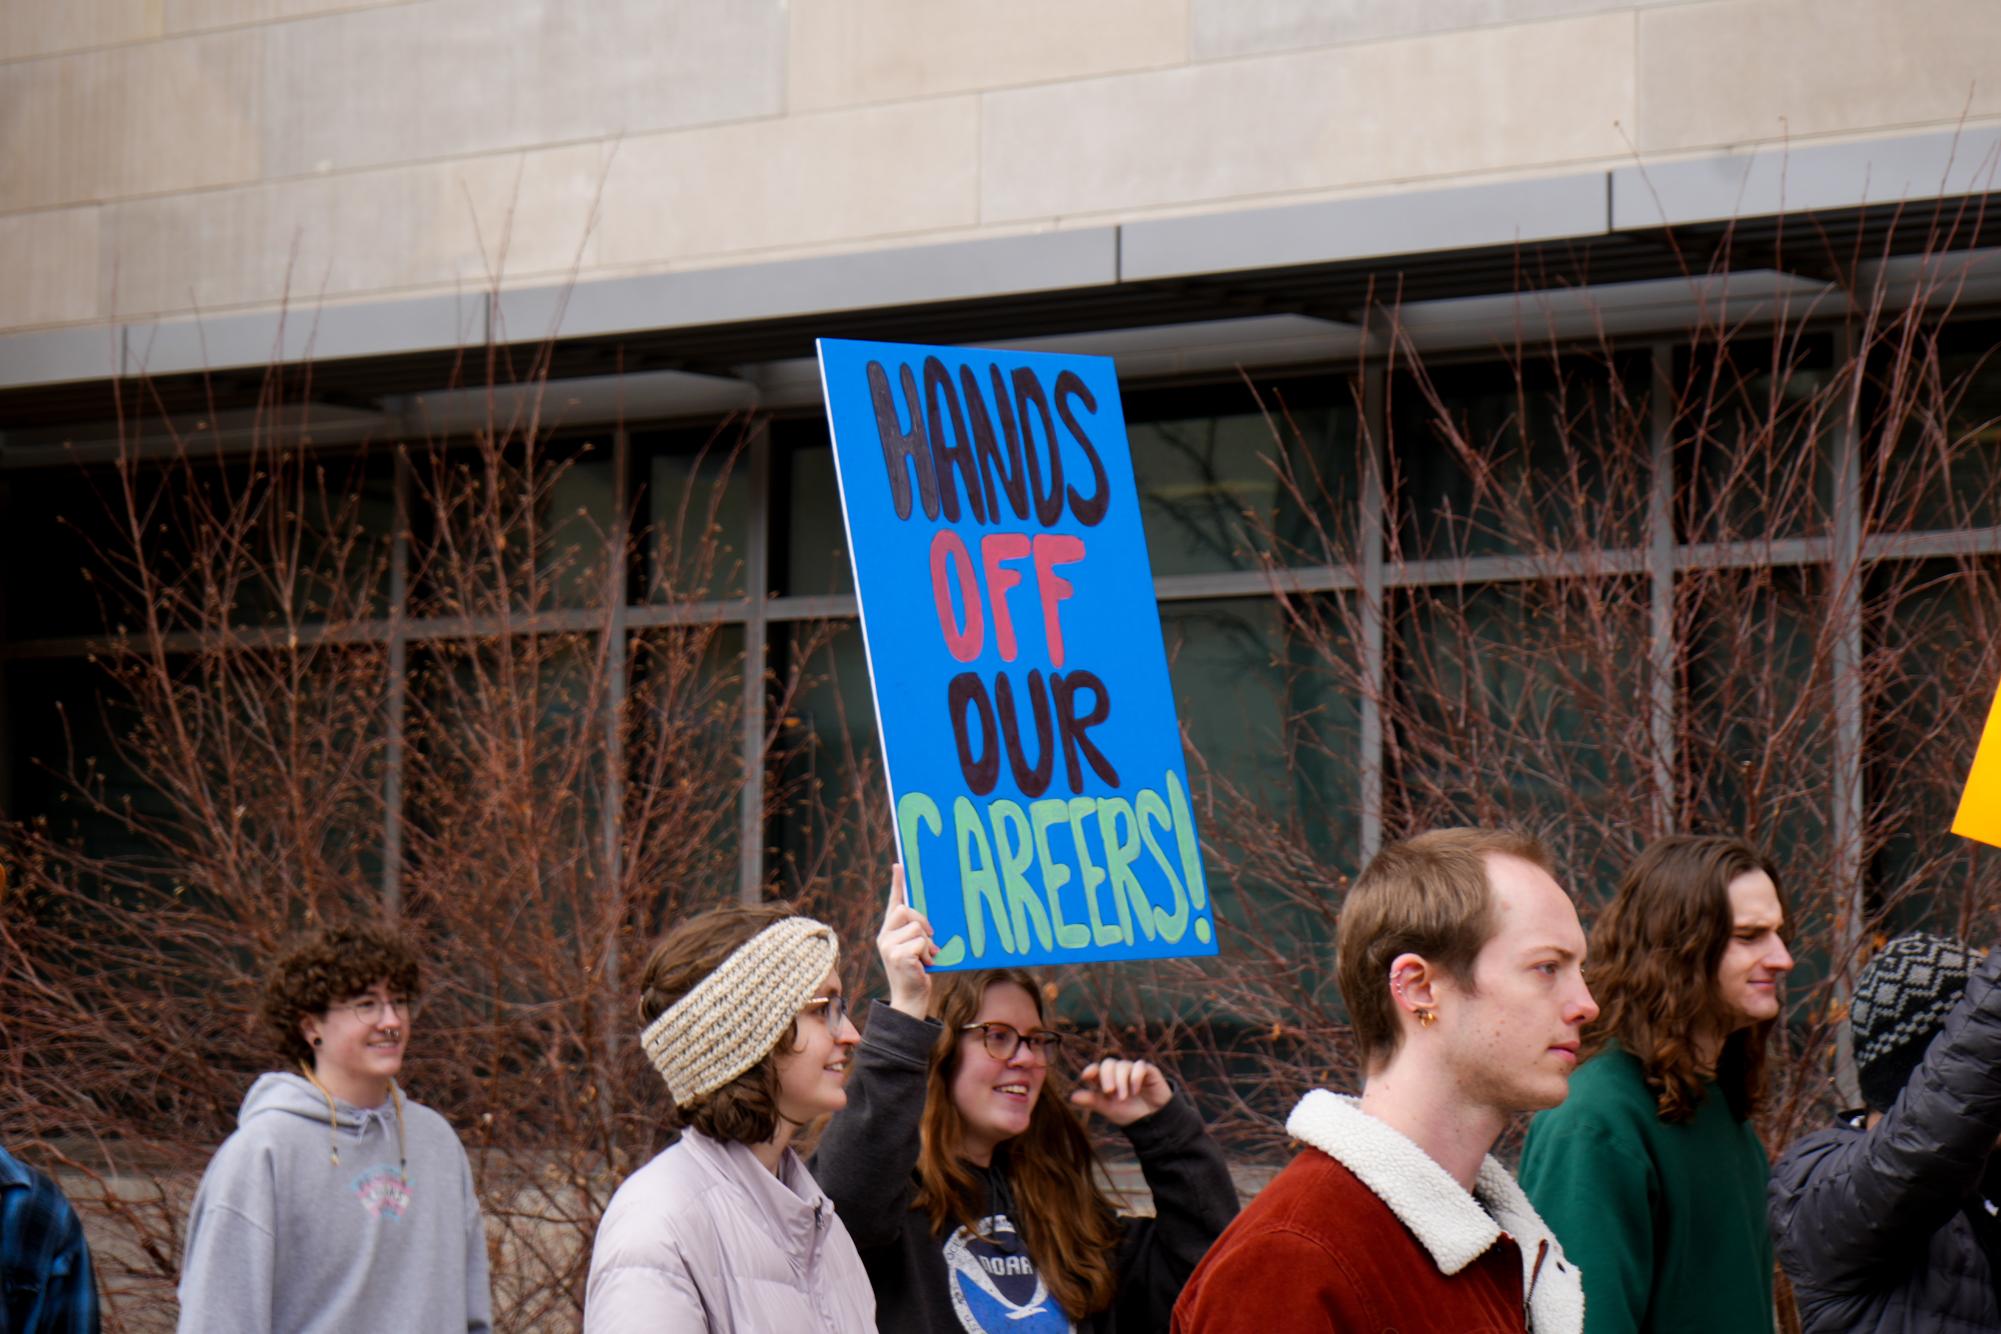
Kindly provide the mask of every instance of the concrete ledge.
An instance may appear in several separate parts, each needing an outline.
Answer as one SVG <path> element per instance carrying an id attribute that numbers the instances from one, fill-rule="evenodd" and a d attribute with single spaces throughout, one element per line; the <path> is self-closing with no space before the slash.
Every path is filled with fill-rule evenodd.
<path id="1" fill-rule="evenodd" d="M 1611 227 L 1615 230 L 1639 229 L 1968 195 L 1994 191 L 2001 157 L 2001 127 L 1989 125 L 1948 132 L 1826 144 L 1764 146 L 1755 151 L 1615 169 L 1611 174 Z"/>
<path id="2" fill-rule="evenodd" d="M 69 381 L 105 379 L 120 374 L 125 330 L 115 325 L 98 324 L 78 327 L 0 335 L 0 389 Z"/>
<path id="3" fill-rule="evenodd" d="M 879 308 L 1111 285 L 1117 281 L 1117 230 L 1099 227 L 710 269 L 616 278 L 505 291 L 496 300 L 486 292 L 362 302 L 340 305 L 0 335 L 0 388 L 141 374 L 161 375 L 269 365 L 275 361 L 332 360 L 484 345 L 491 331 L 501 341 L 535 341 L 753 321 L 843 310 Z"/>
<path id="4" fill-rule="evenodd" d="M 1120 278 L 1125 281 L 1324 263 L 1600 235 L 1608 229 L 1606 174 L 1600 171 L 1570 176 L 1421 190 L 1332 201 L 1130 223 L 1122 229 Z"/>
<path id="5" fill-rule="evenodd" d="M 1117 229 L 1101 227 L 961 242 L 913 246 L 760 264 L 583 282 L 571 289 L 547 288 L 505 292 L 499 298 L 496 331 L 505 340 L 593 336 L 754 321 L 836 311 L 901 306 L 1108 285 L 1117 281 Z"/>
<path id="6" fill-rule="evenodd" d="M 268 365 L 278 361 L 329 360 L 485 344 L 489 298 L 478 293 L 393 300 L 127 325 L 122 373 L 157 375 Z M 65 379 L 91 378 L 72 374 Z"/>

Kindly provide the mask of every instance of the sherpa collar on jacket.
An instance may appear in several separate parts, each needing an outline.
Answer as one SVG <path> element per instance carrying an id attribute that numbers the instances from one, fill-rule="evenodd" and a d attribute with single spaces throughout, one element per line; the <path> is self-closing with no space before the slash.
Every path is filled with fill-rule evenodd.
<path id="1" fill-rule="evenodd" d="M 1484 1158 L 1472 1195 L 1418 1145 L 1388 1125 L 1361 1110 L 1355 1098 L 1315 1089 L 1302 1098 L 1286 1123 L 1289 1135 L 1335 1158 L 1391 1209 L 1447 1276 L 1457 1274 L 1507 1233 L 1517 1244 L 1523 1261 L 1523 1290 L 1528 1296 L 1530 1327 L 1538 1334 L 1579 1334 L 1583 1327 L 1584 1302 L 1581 1278 L 1510 1173 L 1492 1156 Z"/>

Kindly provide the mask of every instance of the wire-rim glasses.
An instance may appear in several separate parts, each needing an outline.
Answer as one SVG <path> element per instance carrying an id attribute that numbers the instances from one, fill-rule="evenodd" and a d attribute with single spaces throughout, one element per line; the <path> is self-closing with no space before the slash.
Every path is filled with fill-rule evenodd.
<path id="1" fill-rule="evenodd" d="M 393 1010 L 407 1022 L 413 1020 L 419 1008 L 418 997 L 393 995 L 386 1000 L 377 996 L 365 996 L 355 1000 L 334 1003 L 328 1007 L 329 1012 L 337 1010 L 350 1012 L 361 1024 L 372 1026 L 379 1022 L 387 1011 Z"/>
<path id="2" fill-rule="evenodd" d="M 828 1029 L 833 1032 L 839 1032 L 850 1013 L 845 996 L 841 994 L 813 997 L 805 1003 L 804 1009 L 811 1010 L 818 1009 Z"/>

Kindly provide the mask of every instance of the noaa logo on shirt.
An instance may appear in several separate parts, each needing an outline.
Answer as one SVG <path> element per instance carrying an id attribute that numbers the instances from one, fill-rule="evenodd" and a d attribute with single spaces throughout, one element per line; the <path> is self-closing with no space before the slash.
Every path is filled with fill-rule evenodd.
<path id="1" fill-rule="evenodd" d="M 1007 1215 L 994 1215 L 978 1221 L 976 1231 L 958 1228 L 943 1245 L 948 1291 L 962 1327 L 969 1334 L 1074 1334 L 1074 1325 L 1050 1296 Z"/>
<path id="2" fill-rule="evenodd" d="M 363 1207 L 376 1219 L 400 1219 L 408 1210 L 412 1197 L 409 1184 L 401 1168 L 387 1164 L 378 1164 L 363 1171 L 351 1180 L 351 1186 Z"/>

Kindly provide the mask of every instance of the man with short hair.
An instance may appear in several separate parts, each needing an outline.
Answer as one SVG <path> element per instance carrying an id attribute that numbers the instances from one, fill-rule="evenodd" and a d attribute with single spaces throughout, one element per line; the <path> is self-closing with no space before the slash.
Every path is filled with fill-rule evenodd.
<path id="1" fill-rule="evenodd" d="M 0 1287 L 0 1330 L 12 1334 L 98 1334 L 100 1321 L 90 1253 L 78 1216 L 55 1183 L 46 1175 L 22 1163 L 0 1147 Z"/>
<path id="2" fill-rule="evenodd" d="M 1921 933 L 1893 939 L 1858 976 L 1849 1014 L 1863 1111 L 1843 1113 L 1837 1125 L 1796 1139 L 1773 1168 L 1768 1205 L 1780 1262 L 1791 1280 L 1806 1334 L 1854 1331 L 1959 1334 L 2000 1329 L 2001 1173 L 1995 1150 L 2001 1133 L 2001 951 L 1982 958 L 1958 942 Z"/>
<path id="3" fill-rule="evenodd" d="M 1677 834 L 1658 840 L 1637 858 L 1592 930 L 1589 981 L 1604 1013 L 1587 1034 L 1587 1058 L 1564 1104 L 1537 1116 L 1530 1127 L 1520 1167 L 1521 1185 L 1583 1271 L 1589 1334 L 1702 1331 L 1706 1334 L 1772 1334 L 1774 1254 L 1763 1208 L 1769 1168 L 1752 1116 L 1760 1096 L 1767 1034 L 1781 1013 L 1780 982 L 1794 964 L 1784 940 L 1785 910 L 1771 862 L 1740 838 Z"/>
<path id="4" fill-rule="evenodd" d="M 362 1330 L 487 1333 L 491 1320 L 484 1220 L 465 1152 L 448 1123 L 433 1110 L 404 1098 L 397 1082 L 414 1018 L 420 978 L 418 959 L 399 935 L 382 925 L 317 931 L 286 954 L 268 976 L 262 1017 L 292 1069 L 263 1074 L 253 1084 L 239 1112 L 239 1126 L 209 1163 L 191 1212 L 180 1287 L 181 1334 L 338 1334 Z"/>
<path id="5" fill-rule="evenodd" d="M 1598 1013 L 1581 975 L 1585 934 L 1540 845 L 1518 834 L 1450 828 L 1387 846 L 1369 863 L 1347 896 L 1339 926 L 1338 974 L 1363 1060 L 1364 1082 L 1359 1100 L 1315 1089 L 1292 1112 L 1287 1130 L 1306 1147 L 1226 1230 L 1194 1272 L 1175 1309 L 1173 1328 L 1181 1334 L 1253 1334 L 1396 1329 L 1402 1334 L 1460 1334 L 1473 1329 L 1569 1334 L 1582 1330 L 1583 1300 L 1578 1274 L 1513 1179 L 1488 1152 L 1513 1115 L 1563 1101 L 1584 1027 Z"/>

